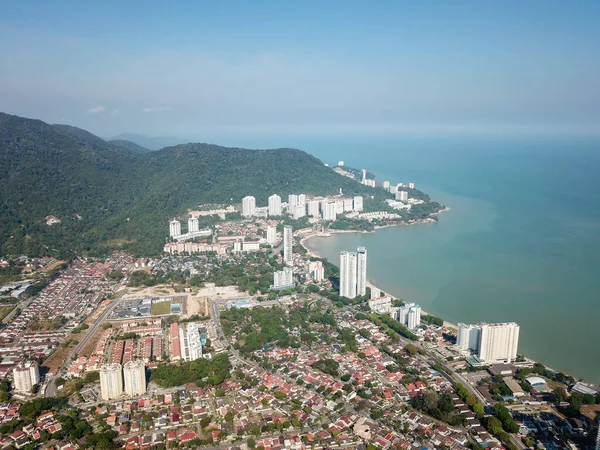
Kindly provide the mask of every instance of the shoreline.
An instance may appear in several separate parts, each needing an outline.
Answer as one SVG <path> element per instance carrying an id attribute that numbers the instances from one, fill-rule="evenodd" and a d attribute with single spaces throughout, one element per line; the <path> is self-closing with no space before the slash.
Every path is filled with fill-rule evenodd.
<path id="1" fill-rule="evenodd" d="M 306 251 L 309 256 L 326 259 L 323 255 L 319 254 L 307 247 L 306 243 L 310 238 L 321 237 L 325 238 L 330 237 L 336 234 L 355 233 L 374 233 L 378 230 L 393 227 L 407 226 L 431 223 L 430 217 L 424 219 L 420 219 L 411 223 L 405 223 L 391 224 L 379 226 L 375 226 L 373 231 L 345 230 L 328 230 L 327 234 L 320 235 L 317 233 L 311 233 L 304 236 L 300 239 L 299 243 Z M 400 298 L 376 285 L 368 276 L 366 282 L 368 288 L 375 288 L 391 296 L 395 299 L 400 299 Z M 440 317 L 444 321 L 442 326 L 457 330 L 459 326 Z M 451 210 L 448 206 L 439 211 L 429 215 L 431 216 L 436 216 Z M 436 316 L 422 309 L 421 314 L 428 315 Z"/>
<path id="2" fill-rule="evenodd" d="M 342 230 L 334 230 L 328 231 L 329 235 L 320 235 L 317 233 L 311 233 L 301 238 L 299 244 L 307 251 L 307 255 L 323 259 L 327 259 L 324 256 L 308 248 L 306 243 L 309 239 L 317 237 L 330 237 L 336 234 L 349 233 L 373 233 L 379 229 L 381 229 L 398 226 L 412 225 L 426 223 L 432 223 L 424 219 L 423 221 L 419 221 L 408 224 L 393 224 L 377 227 L 372 231 Z M 572 376 L 566 372 L 558 371 L 543 363 L 538 360 L 533 359 L 523 354 L 521 354 L 526 361 L 532 363 L 541 363 L 549 370 L 555 372 L 561 372 L 568 376 Z M 366 284 L 370 288 L 375 288 L 380 289 L 380 291 L 392 296 L 395 300 L 400 298 L 376 285 L 368 276 Z M 444 318 L 440 317 L 443 321 L 443 326 L 457 331 L 459 327 L 455 324 L 447 321 Z M 447 207 L 431 215 L 438 215 L 449 210 L 451 208 Z M 586 381 L 586 380 L 573 376 L 576 380 L 582 381 L 587 384 L 595 384 Z M 422 309 L 420 313 L 427 315 L 432 315 L 435 317 L 439 317 L 432 314 Z"/>

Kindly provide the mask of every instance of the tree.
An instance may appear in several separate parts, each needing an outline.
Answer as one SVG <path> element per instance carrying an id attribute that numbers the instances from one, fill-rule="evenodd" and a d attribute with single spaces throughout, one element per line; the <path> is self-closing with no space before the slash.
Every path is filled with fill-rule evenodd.
<path id="1" fill-rule="evenodd" d="M 557 405 L 561 403 L 567 399 L 567 394 L 566 389 L 562 386 L 558 386 L 553 389 L 553 390 L 551 394 L 551 399 L 553 403 Z"/>
<path id="2" fill-rule="evenodd" d="M 486 423 L 486 428 L 493 434 L 497 434 L 503 431 L 501 421 L 496 418 L 496 417 L 492 416 L 490 417 L 489 417 Z"/>

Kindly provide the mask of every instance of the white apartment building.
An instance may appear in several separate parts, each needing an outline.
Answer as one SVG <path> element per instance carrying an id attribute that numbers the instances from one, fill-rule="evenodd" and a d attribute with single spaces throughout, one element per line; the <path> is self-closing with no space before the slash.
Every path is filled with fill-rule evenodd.
<path id="1" fill-rule="evenodd" d="M 304 204 L 297 204 L 292 208 L 291 212 L 292 218 L 296 220 L 306 216 L 306 205 Z"/>
<path id="2" fill-rule="evenodd" d="M 325 277 L 323 263 L 320 261 L 310 261 L 308 267 L 308 271 L 310 275 L 313 279 L 314 281 L 319 282 L 323 281 Z"/>
<path id="3" fill-rule="evenodd" d="M 411 330 L 417 328 L 421 323 L 421 315 L 422 307 L 414 303 L 407 303 L 398 309 L 397 314 L 397 320 Z"/>
<path id="4" fill-rule="evenodd" d="M 389 192 L 390 186 L 390 182 L 388 181 L 384 181 L 383 184 L 383 188 L 384 190 L 388 190 Z"/>
<path id="5" fill-rule="evenodd" d="M 193 217 L 188 219 L 188 233 L 200 232 L 199 231 L 199 219 L 197 218 L 193 218 Z"/>
<path id="6" fill-rule="evenodd" d="M 260 242 L 258 241 L 244 241 L 242 244 L 242 251 L 246 252 L 250 252 L 259 251 L 260 249 Z"/>
<path id="7" fill-rule="evenodd" d="M 101 367 L 100 374 L 101 396 L 103 400 L 111 400 L 119 398 L 123 395 L 123 373 L 121 364 L 115 363 L 113 364 L 106 364 Z"/>
<path id="8" fill-rule="evenodd" d="M 408 187 L 410 189 L 415 189 L 415 184 L 413 182 L 409 182 Z"/>
<path id="9" fill-rule="evenodd" d="M 390 185 L 389 188 L 389 192 L 393 194 L 396 194 L 399 190 L 399 186 L 397 185 Z"/>
<path id="10" fill-rule="evenodd" d="M 367 253 L 366 247 L 359 247 L 356 252 L 342 251 L 340 255 L 340 295 L 349 298 L 354 298 L 358 296 L 366 295 Z"/>
<path id="11" fill-rule="evenodd" d="M 361 196 L 355 196 L 353 200 L 353 210 L 358 212 L 363 211 L 363 197 Z"/>
<path id="12" fill-rule="evenodd" d="M 343 206 L 344 212 L 349 212 L 353 211 L 354 207 L 353 198 L 344 198 L 343 201 Z"/>
<path id="13" fill-rule="evenodd" d="M 127 362 L 123 367 L 123 375 L 125 390 L 125 394 L 131 397 L 142 395 L 146 392 L 146 383 L 145 366 L 143 360 L 133 360 Z"/>
<path id="14" fill-rule="evenodd" d="M 181 354 L 182 359 L 186 361 L 193 361 L 202 357 L 203 356 L 200 332 L 199 325 L 196 323 L 188 323 L 180 325 L 179 331 Z"/>
<path id="15" fill-rule="evenodd" d="M 407 316 L 407 321 L 406 326 L 411 330 L 413 330 L 420 326 L 421 322 L 421 307 L 418 305 L 413 305 L 409 310 Z"/>
<path id="16" fill-rule="evenodd" d="M 307 207 L 308 215 L 314 217 L 320 217 L 320 201 L 315 199 L 307 201 Z"/>
<path id="17" fill-rule="evenodd" d="M 366 295 L 367 271 L 367 249 L 364 247 L 358 247 L 357 252 L 357 295 L 362 296 Z"/>
<path id="18" fill-rule="evenodd" d="M 380 289 L 376 287 L 372 287 L 371 290 L 371 299 L 373 299 L 381 297 L 381 291 Z"/>
<path id="19" fill-rule="evenodd" d="M 342 251 L 340 255 L 340 296 L 351 298 L 356 298 L 356 293 L 357 283 L 356 279 L 357 275 L 357 253 L 355 252 Z"/>
<path id="20" fill-rule="evenodd" d="M 404 202 L 407 202 L 408 200 L 408 192 L 406 191 L 398 191 L 395 195 L 396 200 Z"/>
<path id="21" fill-rule="evenodd" d="M 270 287 L 275 290 L 280 290 L 292 288 L 296 285 L 293 280 L 293 270 L 291 267 L 287 267 L 282 270 L 274 272 L 274 280 L 273 285 Z"/>
<path id="22" fill-rule="evenodd" d="M 170 237 L 176 237 L 181 235 L 181 224 L 178 220 L 174 219 L 169 223 L 170 227 Z"/>
<path id="23" fill-rule="evenodd" d="M 277 236 L 276 227 L 274 226 L 268 226 L 266 232 L 266 236 L 267 244 L 272 245 L 274 245 L 276 241 L 276 234 Z"/>
<path id="24" fill-rule="evenodd" d="M 457 345 L 461 350 L 466 351 L 477 351 L 479 343 L 480 331 L 480 327 L 476 325 L 460 323 L 458 323 L 457 340 Z"/>
<path id="25" fill-rule="evenodd" d="M 336 214 L 343 214 L 344 212 L 344 200 L 341 198 L 337 198 L 334 200 L 335 204 L 335 208 Z"/>
<path id="26" fill-rule="evenodd" d="M 242 216 L 246 217 L 250 217 L 255 215 L 256 213 L 256 201 L 255 197 L 251 196 L 247 196 L 242 199 Z"/>
<path id="27" fill-rule="evenodd" d="M 323 220 L 326 221 L 335 221 L 337 217 L 336 206 L 335 202 L 327 201 L 325 201 L 322 205 L 323 216 Z"/>
<path id="28" fill-rule="evenodd" d="M 293 266 L 293 230 L 291 226 L 284 226 L 283 242 L 283 246 L 284 254 L 283 259 L 285 264 L 289 266 Z"/>
<path id="29" fill-rule="evenodd" d="M 282 212 L 281 197 L 276 194 L 272 194 L 268 199 L 268 215 L 271 216 L 281 216 Z"/>
<path id="30" fill-rule="evenodd" d="M 13 369 L 14 388 L 16 392 L 28 394 L 31 393 L 34 385 L 38 384 L 40 380 L 38 363 L 34 361 L 27 361 L 21 363 Z"/>
<path id="31" fill-rule="evenodd" d="M 501 362 L 505 362 L 509 363 L 516 359 L 517 355 L 519 334 L 519 325 L 513 322 L 508 323 L 502 323 L 490 324 L 484 323 L 479 325 L 480 329 L 479 343 L 477 353 L 478 358 L 483 362 L 490 363 Z"/>
<path id="32" fill-rule="evenodd" d="M 374 298 L 368 300 L 368 304 L 371 311 L 381 314 L 387 314 L 391 311 L 392 307 L 392 300 L 391 296 L 380 296 L 382 297 Z"/>

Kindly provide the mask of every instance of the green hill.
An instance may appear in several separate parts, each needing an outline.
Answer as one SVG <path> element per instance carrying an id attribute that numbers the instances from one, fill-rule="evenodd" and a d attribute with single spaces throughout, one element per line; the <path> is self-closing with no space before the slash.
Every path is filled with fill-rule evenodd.
<path id="1" fill-rule="evenodd" d="M 228 202 L 239 203 L 245 195 L 255 195 L 259 204 L 265 204 L 269 195 L 276 193 L 284 197 L 291 193 L 332 194 L 342 189 L 347 194 L 385 194 L 383 190 L 365 187 L 346 177 L 336 174 L 315 157 L 297 149 L 250 150 L 205 144 L 184 144 L 143 153 L 107 142 L 81 129 L 60 125 L 53 126 L 40 121 L 0 113 L 0 254 L 20 254 L 69 256 L 71 251 L 96 253 L 106 251 L 116 244 L 138 253 L 155 253 L 160 251 L 168 230 L 167 219 L 201 203 Z M 45 218 L 50 215 L 57 217 L 62 223 L 48 226 Z"/>
<path id="2" fill-rule="evenodd" d="M 134 142 L 126 140 L 118 139 L 108 140 L 109 143 L 129 150 L 137 152 L 146 152 L 153 151 L 149 149 L 139 145 Z"/>

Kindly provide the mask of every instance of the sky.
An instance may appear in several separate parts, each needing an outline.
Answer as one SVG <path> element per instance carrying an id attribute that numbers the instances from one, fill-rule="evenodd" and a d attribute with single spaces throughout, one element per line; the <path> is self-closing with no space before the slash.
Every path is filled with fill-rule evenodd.
<path id="1" fill-rule="evenodd" d="M 193 138 L 226 135 L 347 134 L 433 132 L 486 132 L 491 131 L 600 133 L 600 1 L 513 1 L 491 2 L 465 1 L 297 1 L 129 1 L 125 2 L 33 1 L 3 2 L 0 23 L 0 111 L 81 127 L 104 137 L 130 132 L 154 136 L 177 136 Z"/>

